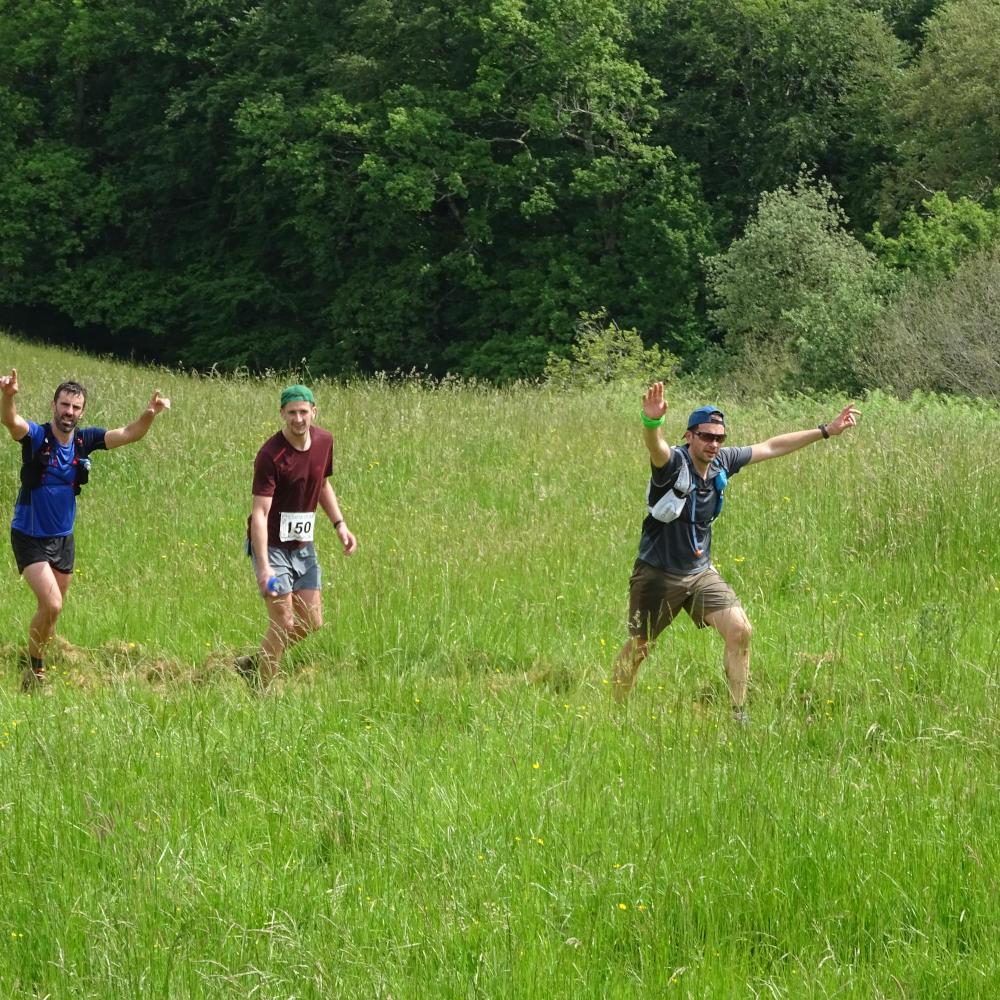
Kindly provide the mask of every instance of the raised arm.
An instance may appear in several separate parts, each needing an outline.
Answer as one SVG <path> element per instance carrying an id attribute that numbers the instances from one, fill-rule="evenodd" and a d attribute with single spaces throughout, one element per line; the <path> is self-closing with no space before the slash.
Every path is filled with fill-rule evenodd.
<path id="1" fill-rule="evenodd" d="M 752 446 L 752 453 L 748 465 L 786 455 L 803 447 L 829 437 L 839 436 L 848 428 L 856 425 L 859 412 L 851 402 L 840 413 L 834 420 L 827 424 L 822 424 L 815 428 L 791 432 L 770 438 L 763 442 Z"/>
<path id="2" fill-rule="evenodd" d="M 9 376 L 0 377 L 0 421 L 7 429 L 13 440 L 20 441 L 29 431 L 28 422 L 17 413 L 15 398 L 19 390 L 17 371 L 12 368 Z"/>
<path id="3" fill-rule="evenodd" d="M 663 468 L 670 460 L 671 448 L 662 435 L 661 425 L 668 407 L 664 399 L 662 382 L 657 382 L 650 386 L 642 397 L 643 431 L 643 439 L 649 453 L 652 465 L 657 468 Z"/>
<path id="4" fill-rule="evenodd" d="M 126 426 L 107 431 L 105 437 L 105 448 L 111 449 L 136 442 L 145 436 L 157 415 L 164 411 L 170 409 L 170 400 L 164 396 L 157 390 L 153 394 L 148 405 L 141 415 Z"/>
<path id="5" fill-rule="evenodd" d="M 320 494 L 319 503 L 333 525 L 342 544 L 345 556 L 353 554 L 357 547 L 357 542 L 355 537 L 348 529 L 345 522 L 335 493 L 329 481 L 326 480 Z"/>

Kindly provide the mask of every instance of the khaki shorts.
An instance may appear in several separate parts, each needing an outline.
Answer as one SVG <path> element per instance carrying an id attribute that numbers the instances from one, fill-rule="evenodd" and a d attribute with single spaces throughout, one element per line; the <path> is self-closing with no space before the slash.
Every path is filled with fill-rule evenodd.
<path id="1" fill-rule="evenodd" d="M 641 560 L 636 560 L 630 582 L 629 618 L 628 629 L 630 636 L 653 640 L 666 628 L 681 609 L 685 610 L 700 629 L 706 627 L 705 618 L 718 611 L 741 606 L 739 598 L 713 567 L 690 575 L 669 574 Z"/>

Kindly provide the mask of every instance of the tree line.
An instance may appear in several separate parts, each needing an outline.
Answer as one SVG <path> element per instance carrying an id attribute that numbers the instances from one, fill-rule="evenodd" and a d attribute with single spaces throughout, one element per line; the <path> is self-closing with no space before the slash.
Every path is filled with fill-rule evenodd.
<path id="1" fill-rule="evenodd" d="M 504 380 L 539 375 L 550 357 L 568 354 L 583 315 L 602 315 L 689 367 L 713 371 L 760 362 L 780 383 L 823 388 L 893 383 L 891 357 L 924 333 L 913 328 L 931 301 L 961 303 L 952 283 L 995 277 L 1000 175 L 1000 0 L 456 0 L 446 5 L 400 0 L 6 0 L 0 20 L 0 304 L 26 315 L 58 316 L 82 342 L 196 367 L 307 367 L 316 375 L 417 367 Z M 909 387 L 970 389 L 947 381 L 954 363 L 935 354 Z M 998 356 L 987 332 L 986 359 Z"/>

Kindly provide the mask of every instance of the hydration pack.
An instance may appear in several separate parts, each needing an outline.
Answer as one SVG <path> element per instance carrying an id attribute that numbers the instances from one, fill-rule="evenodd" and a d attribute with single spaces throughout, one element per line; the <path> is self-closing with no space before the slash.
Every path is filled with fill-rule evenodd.
<path id="1" fill-rule="evenodd" d="M 43 426 L 44 440 L 36 452 L 32 450 L 31 434 L 26 435 L 22 442 L 22 464 L 20 472 L 21 487 L 17 500 L 18 505 L 31 506 L 31 492 L 43 484 L 51 464 L 53 448 L 56 444 L 52 434 L 51 424 L 47 422 Z M 72 465 L 74 473 L 72 486 L 74 495 L 79 495 L 82 487 L 89 481 L 90 460 L 86 451 L 82 434 L 77 429 L 73 436 L 73 454 Z"/>
<path id="2" fill-rule="evenodd" d="M 694 477 L 686 448 L 681 448 L 680 452 L 682 459 L 682 464 L 673 480 L 662 486 L 656 486 L 651 480 L 647 493 L 647 507 L 649 515 L 656 520 L 663 523 L 669 523 L 680 518 L 694 492 Z M 718 498 L 714 510 L 708 520 L 710 524 L 721 514 L 724 501 L 724 491 L 728 481 L 728 474 L 723 468 L 714 477 Z M 685 520 L 691 523 L 698 523 L 695 514 L 695 502 L 692 498 L 691 510 Z"/>

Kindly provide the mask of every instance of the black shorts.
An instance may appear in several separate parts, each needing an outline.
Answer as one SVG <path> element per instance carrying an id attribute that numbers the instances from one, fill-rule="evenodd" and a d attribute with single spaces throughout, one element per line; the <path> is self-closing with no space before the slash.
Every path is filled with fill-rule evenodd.
<path id="1" fill-rule="evenodd" d="M 75 557 L 74 537 L 72 533 L 66 536 L 48 537 L 32 537 L 11 528 L 11 543 L 19 573 L 22 573 L 27 566 L 40 562 L 47 563 L 60 573 L 69 574 L 73 572 Z"/>

